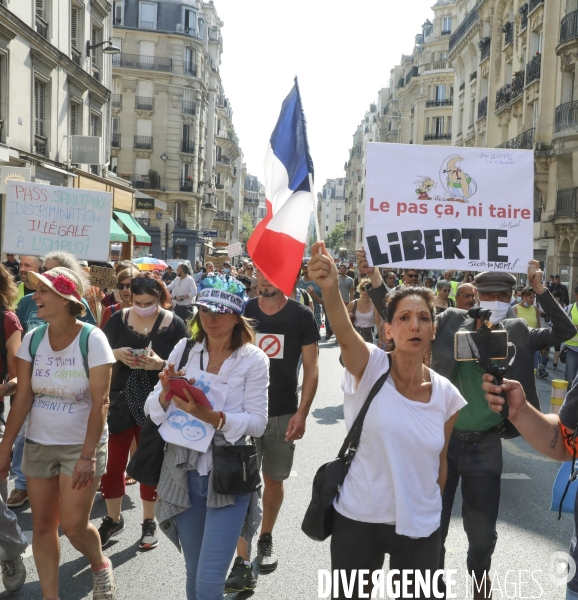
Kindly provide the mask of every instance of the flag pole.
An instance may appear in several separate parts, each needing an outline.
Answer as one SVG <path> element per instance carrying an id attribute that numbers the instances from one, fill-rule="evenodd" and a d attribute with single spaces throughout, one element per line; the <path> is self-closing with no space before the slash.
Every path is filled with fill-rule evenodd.
<path id="1" fill-rule="evenodd" d="M 313 178 L 310 172 L 308 175 L 311 193 L 311 197 L 312 205 L 314 216 L 315 230 L 317 242 L 322 241 L 320 233 L 320 226 L 317 212 L 317 208 L 313 182 Z"/>

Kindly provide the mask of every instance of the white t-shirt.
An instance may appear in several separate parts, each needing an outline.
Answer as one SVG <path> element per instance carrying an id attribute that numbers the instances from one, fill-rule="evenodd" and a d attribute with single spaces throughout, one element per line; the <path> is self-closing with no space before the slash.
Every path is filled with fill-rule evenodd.
<path id="1" fill-rule="evenodd" d="M 337 511 L 345 517 L 362 522 L 395 524 L 397 534 L 416 538 L 427 537 L 439 528 L 442 505 L 441 493 L 437 480 L 439 476 L 439 456 L 445 444 L 444 425 L 466 402 L 455 386 L 447 379 L 430 370 L 432 385 L 432 394 L 428 404 L 407 399 L 398 392 L 390 376 L 372 402 L 365 418 L 358 450 L 347 475 L 338 500 L 334 504 Z M 342 386 L 345 395 L 344 412 L 346 426 L 349 431 L 375 381 L 390 368 L 388 354 L 368 342 L 370 358 L 362 378 L 356 390 L 354 377 L 346 370 Z"/>
<path id="2" fill-rule="evenodd" d="M 38 347 L 32 369 L 32 386 L 34 398 L 26 429 L 26 438 L 38 443 L 50 445 L 70 445 L 83 444 L 85 440 L 89 415 L 92 405 L 88 380 L 80 347 L 80 333 L 66 349 L 56 352 L 51 348 L 47 329 Z M 88 368 L 116 362 L 105 334 L 99 329 L 94 328 L 88 339 Z M 25 336 L 17 353 L 18 357 L 28 362 L 33 362 L 29 350 L 33 330 Z M 105 443 L 108 438 L 108 429 L 106 424 L 100 442 Z"/>

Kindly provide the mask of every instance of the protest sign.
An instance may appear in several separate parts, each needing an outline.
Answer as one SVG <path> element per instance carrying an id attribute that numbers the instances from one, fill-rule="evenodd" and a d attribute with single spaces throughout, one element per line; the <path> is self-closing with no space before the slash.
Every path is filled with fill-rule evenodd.
<path id="1" fill-rule="evenodd" d="M 224 264 L 226 262 L 230 262 L 230 260 L 229 256 L 223 255 L 225 256 L 212 256 L 210 262 L 212 262 L 214 266 L 215 270 L 219 270 Z"/>
<path id="2" fill-rule="evenodd" d="M 430 269 L 496 270 L 525 273 L 528 261 L 533 259 L 533 222 L 534 164 L 533 151 L 395 144 L 370 143 L 367 152 L 367 178 L 364 241 L 370 265 Z"/>
<path id="3" fill-rule="evenodd" d="M 239 241 L 237 243 L 230 245 L 226 248 L 228 256 L 233 257 L 240 256 L 242 253 L 242 245 Z"/>
<path id="4" fill-rule="evenodd" d="M 41 184 L 9 181 L 7 185 L 7 193 L 3 252 L 40 256 L 52 251 L 60 250 L 74 254 L 78 259 L 100 261 L 108 260 L 110 240 L 110 228 L 113 201 L 111 193 Z"/>
<path id="5" fill-rule="evenodd" d="M 102 289 L 115 289 L 117 282 L 115 269 L 96 266 L 90 266 L 90 281 L 91 285 L 96 286 Z"/>

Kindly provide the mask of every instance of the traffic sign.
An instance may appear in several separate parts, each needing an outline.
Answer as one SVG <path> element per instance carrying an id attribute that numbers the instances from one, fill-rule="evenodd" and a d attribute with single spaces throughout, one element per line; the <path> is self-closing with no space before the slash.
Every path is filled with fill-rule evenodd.
<path id="1" fill-rule="evenodd" d="M 159 226 L 162 234 L 164 235 L 166 230 L 167 224 L 168 226 L 168 233 L 170 234 L 174 231 L 175 227 L 175 223 L 173 219 L 169 217 L 165 217 L 160 221 Z"/>

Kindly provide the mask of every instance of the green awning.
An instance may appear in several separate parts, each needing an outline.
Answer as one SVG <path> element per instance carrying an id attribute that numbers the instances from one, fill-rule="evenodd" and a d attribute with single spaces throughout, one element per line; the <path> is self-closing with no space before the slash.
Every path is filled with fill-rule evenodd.
<path id="1" fill-rule="evenodd" d="M 121 228 L 113 218 L 111 218 L 110 235 L 110 242 L 128 242 L 129 240 L 128 236 Z"/>
<path id="2" fill-rule="evenodd" d="M 118 211 L 114 211 L 114 216 L 123 223 L 123 225 L 127 228 L 129 232 L 135 236 L 135 242 L 146 245 L 152 245 L 152 241 L 151 238 L 137 221 L 129 214 Z"/>

